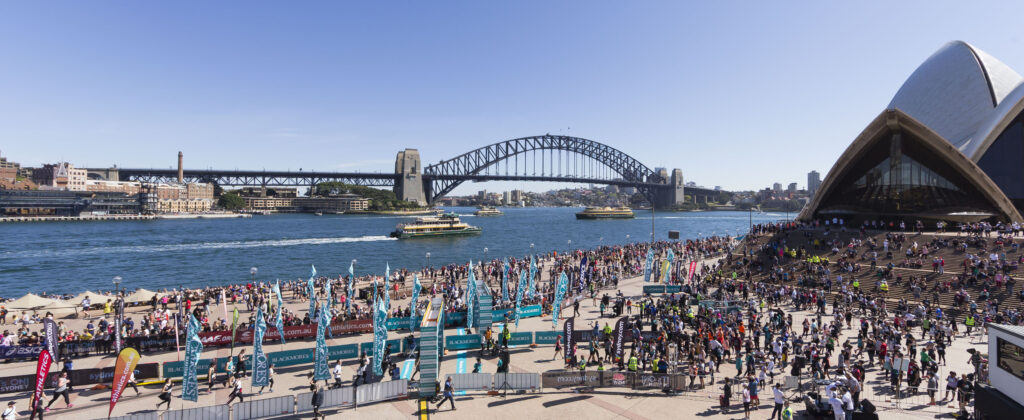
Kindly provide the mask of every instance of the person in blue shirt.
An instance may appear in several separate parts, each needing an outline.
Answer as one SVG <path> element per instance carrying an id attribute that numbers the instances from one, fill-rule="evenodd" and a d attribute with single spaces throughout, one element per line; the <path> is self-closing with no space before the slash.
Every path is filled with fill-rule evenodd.
<path id="1" fill-rule="evenodd" d="M 482 369 L 482 365 L 480 357 L 476 357 L 476 361 L 474 364 L 472 373 L 480 373 L 481 369 Z"/>

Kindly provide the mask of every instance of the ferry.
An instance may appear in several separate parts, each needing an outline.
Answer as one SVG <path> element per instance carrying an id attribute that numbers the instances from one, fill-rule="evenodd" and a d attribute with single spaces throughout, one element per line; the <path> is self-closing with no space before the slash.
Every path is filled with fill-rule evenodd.
<path id="1" fill-rule="evenodd" d="M 630 219 L 635 217 L 633 211 L 627 207 L 617 207 L 613 208 L 609 207 L 588 207 L 583 211 L 575 214 L 577 219 Z"/>
<path id="2" fill-rule="evenodd" d="M 441 214 L 443 215 L 417 218 L 415 222 L 406 224 L 401 224 L 397 225 L 396 230 L 389 235 L 393 237 L 401 239 L 428 237 L 436 237 L 466 235 L 479 234 L 482 230 L 481 228 L 462 223 L 455 213 Z"/>
<path id="3" fill-rule="evenodd" d="M 493 207 L 487 206 L 481 206 L 474 214 L 477 216 L 498 216 L 503 215 L 503 212 Z"/>

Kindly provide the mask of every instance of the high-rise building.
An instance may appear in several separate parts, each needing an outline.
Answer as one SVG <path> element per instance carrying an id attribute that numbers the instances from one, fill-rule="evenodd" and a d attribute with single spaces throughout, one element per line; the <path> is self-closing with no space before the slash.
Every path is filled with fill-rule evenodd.
<path id="1" fill-rule="evenodd" d="M 813 170 L 808 173 L 807 178 L 807 189 L 809 194 L 812 195 L 816 192 L 821 183 L 820 175 L 817 171 L 813 171 Z"/>
<path id="2" fill-rule="evenodd" d="M 787 193 L 793 193 L 797 192 L 797 183 L 793 182 L 795 183 L 790 183 L 787 188 Z"/>
<path id="3" fill-rule="evenodd" d="M 775 192 L 781 192 L 782 190 L 782 184 L 777 182 L 773 184 L 772 190 Z"/>

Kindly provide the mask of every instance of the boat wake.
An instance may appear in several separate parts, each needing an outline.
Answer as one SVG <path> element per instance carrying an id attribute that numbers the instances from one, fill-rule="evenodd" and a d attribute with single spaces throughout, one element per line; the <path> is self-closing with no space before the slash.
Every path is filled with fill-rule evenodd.
<path id="1" fill-rule="evenodd" d="M 164 253 L 199 250 L 238 249 L 268 247 L 282 247 L 312 245 L 324 245 L 344 243 L 361 242 L 389 241 L 398 239 L 386 236 L 364 236 L 356 237 L 310 238 L 270 240 L 191 243 L 155 245 L 97 247 L 75 249 L 14 251 L 0 254 L 4 258 L 39 258 L 53 256 L 116 254 L 143 253 Z"/>

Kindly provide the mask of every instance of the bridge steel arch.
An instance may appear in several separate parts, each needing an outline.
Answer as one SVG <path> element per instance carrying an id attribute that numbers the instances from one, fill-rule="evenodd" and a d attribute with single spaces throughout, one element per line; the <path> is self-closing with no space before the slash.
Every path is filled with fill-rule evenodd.
<path id="1" fill-rule="evenodd" d="M 621 177 L 621 180 L 597 179 L 557 176 L 529 177 L 536 180 L 567 182 L 610 183 L 620 185 L 633 185 L 651 201 L 655 189 L 666 186 L 667 180 L 645 165 L 627 154 L 613 147 L 588 139 L 566 136 L 558 136 L 548 135 L 518 138 L 495 143 L 473 150 L 453 158 L 423 168 L 424 181 L 430 180 L 428 195 L 431 203 L 449 193 L 466 180 L 479 180 L 489 178 L 499 179 L 503 177 L 480 176 L 481 171 L 500 162 L 534 151 L 558 150 L 577 154 L 594 160 L 606 166 Z"/>

